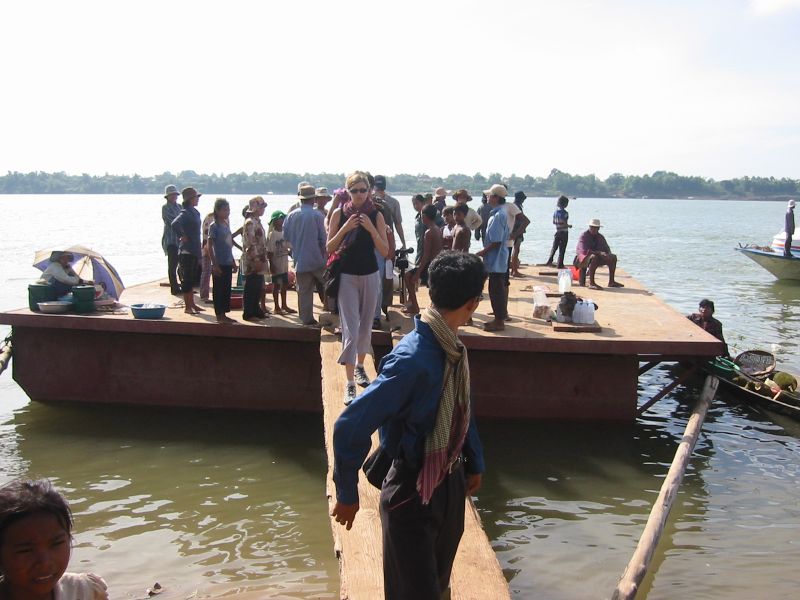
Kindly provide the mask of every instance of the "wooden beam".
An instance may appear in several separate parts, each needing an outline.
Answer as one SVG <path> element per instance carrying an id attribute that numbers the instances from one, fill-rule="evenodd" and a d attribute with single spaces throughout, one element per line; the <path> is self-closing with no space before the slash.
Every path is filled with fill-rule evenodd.
<path id="1" fill-rule="evenodd" d="M 631 600 L 635 597 L 644 578 L 663 531 L 671 509 L 698 438 L 708 409 L 717 391 L 718 379 L 708 375 L 700 398 L 687 424 L 685 431 L 665 480 L 662 485 L 659 495 L 652 509 L 643 533 L 635 551 L 622 576 L 612 596 L 612 600 Z"/>
<path id="2" fill-rule="evenodd" d="M 379 491 L 365 480 L 364 474 L 360 471 L 358 488 L 360 507 L 351 530 L 347 531 L 331 517 L 335 551 L 339 561 L 340 585 L 340 598 L 351 600 L 383 598 L 382 536 L 379 512 Z M 456 600 L 482 600 L 487 598 L 501 600 L 510 598 L 508 585 L 471 499 L 466 498 L 464 531 L 454 564 L 451 582 L 451 599 Z M 332 480 L 333 462 L 332 436 L 334 423 L 344 407 L 342 401 L 345 383 L 344 369 L 336 362 L 341 347 L 337 336 L 323 330 L 321 337 L 321 346 L 325 439 L 329 468 L 327 482 L 329 513 L 335 502 L 335 487 Z M 366 360 L 365 365 L 371 378 L 376 375 L 371 362 Z M 378 446 L 378 436 L 376 432 L 372 439 L 372 450 Z M 394 344 L 402 337 L 399 332 L 392 335 Z"/>
<path id="3" fill-rule="evenodd" d="M 645 373 L 647 372 L 659 364 L 660 364 L 660 361 L 655 360 L 653 361 L 647 362 L 647 363 L 639 368 L 638 375 L 640 376 Z"/>
<path id="4" fill-rule="evenodd" d="M 643 405 L 637 410 L 638 415 L 641 415 L 645 412 L 652 406 L 659 401 L 679 385 L 680 385 L 686 381 L 696 373 L 696 367 L 691 367 L 687 372 L 677 379 L 671 382 L 663 389 Z"/>

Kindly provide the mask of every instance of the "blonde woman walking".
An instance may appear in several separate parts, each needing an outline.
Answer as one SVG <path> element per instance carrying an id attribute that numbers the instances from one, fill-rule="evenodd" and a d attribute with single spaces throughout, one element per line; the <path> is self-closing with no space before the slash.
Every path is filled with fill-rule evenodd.
<path id="1" fill-rule="evenodd" d="M 367 175 L 361 172 L 355 172 L 347 177 L 346 184 L 348 199 L 331 214 L 326 249 L 329 254 L 337 253 L 341 262 L 341 277 L 337 299 L 342 331 L 342 352 L 337 362 L 345 366 L 347 380 L 344 401 L 347 406 L 356 396 L 356 383 L 365 388 L 370 382 L 363 365 L 364 359 L 371 346 L 372 323 L 381 284 L 375 250 L 385 258 L 388 252 L 385 221 L 370 197 L 370 188 Z"/>

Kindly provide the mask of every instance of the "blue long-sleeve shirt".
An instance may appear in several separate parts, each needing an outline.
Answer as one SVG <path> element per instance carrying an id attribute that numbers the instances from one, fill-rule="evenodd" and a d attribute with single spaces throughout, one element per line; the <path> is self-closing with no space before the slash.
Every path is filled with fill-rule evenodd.
<path id="1" fill-rule="evenodd" d="M 179 215 L 181 208 L 177 203 L 166 202 L 162 207 L 162 218 L 164 225 L 162 237 L 162 248 L 166 254 L 169 246 L 178 246 L 179 241 L 172 228 L 172 223 L 177 216 Z"/>
<path id="2" fill-rule="evenodd" d="M 327 260 L 327 255 L 325 249 L 327 241 L 323 215 L 311 205 L 305 204 L 289 213 L 284 222 L 283 228 L 284 238 L 292 245 L 292 254 L 295 264 L 296 272 L 301 273 L 315 271 L 325 267 Z"/>
<path id="3" fill-rule="evenodd" d="M 445 354 L 429 326 L 415 317 L 415 329 L 404 337 L 380 363 L 379 374 L 369 387 L 346 408 L 335 423 L 333 436 L 334 456 L 334 480 L 337 490 L 337 500 L 345 505 L 358 502 L 357 484 L 359 471 L 370 449 L 372 433 L 379 428 L 381 445 L 392 458 L 402 457 L 417 468 L 422 466 L 426 436 L 434 429 L 442 389 L 445 365 Z M 485 469 L 482 447 L 472 409 L 469 427 L 462 452 L 466 460 L 465 469 L 468 474 L 482 473 Z"/>
<path id="4" fill-rule="evenodd" d="M 180 214 L 172 221 L 172 228 L 179 240 L 183 236 L 188 237 L 187 241 L 179 241 L 179 252 L 192 254 L 198 258 L 202 258 L 201 243 L 201 219 L 200 214 L 195 207 L 189 206 L 181 209 Z"/>

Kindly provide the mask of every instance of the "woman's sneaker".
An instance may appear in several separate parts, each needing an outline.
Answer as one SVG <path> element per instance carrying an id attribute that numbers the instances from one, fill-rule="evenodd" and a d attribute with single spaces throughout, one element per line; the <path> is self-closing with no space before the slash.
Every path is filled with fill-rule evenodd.
<path id="1" fill-rule="evenodd" d="M 356 386 L 353 384 L 346 384 L 346 387 L 344 397 L 344 405 L 347 406 L 356 398 Z"/>
<path id="2" fill-rule="evenodd" d="M 364 366 L 356 366 L 354 372 L 354 377 L 355 381 L 358 385 L 362 387 L 366 387 L 370 384 L 370 380 L 365 371 Z"/>

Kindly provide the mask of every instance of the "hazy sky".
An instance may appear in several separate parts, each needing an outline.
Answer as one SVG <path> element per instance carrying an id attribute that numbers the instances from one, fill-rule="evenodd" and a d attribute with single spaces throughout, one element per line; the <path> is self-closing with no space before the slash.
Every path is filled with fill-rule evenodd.
<path id="1" fill-rule="evenodd" d="M 800 0 L 540 1 L 404 0 L 400 2 L 333 0 L 276 2 L 143 0 L 58 1 L 6 0 L 1 5 L 0 173 L 31 170 L 148 175 L 189 169 L 207 173 L 246 171 L 341 172 L 362 169 L 387 173 L 488 173 L 545 175 L 553 168 L 580 174 L 640 174 L 660 169 L 719 178 L 758 174 L 800 178 Z"/>

